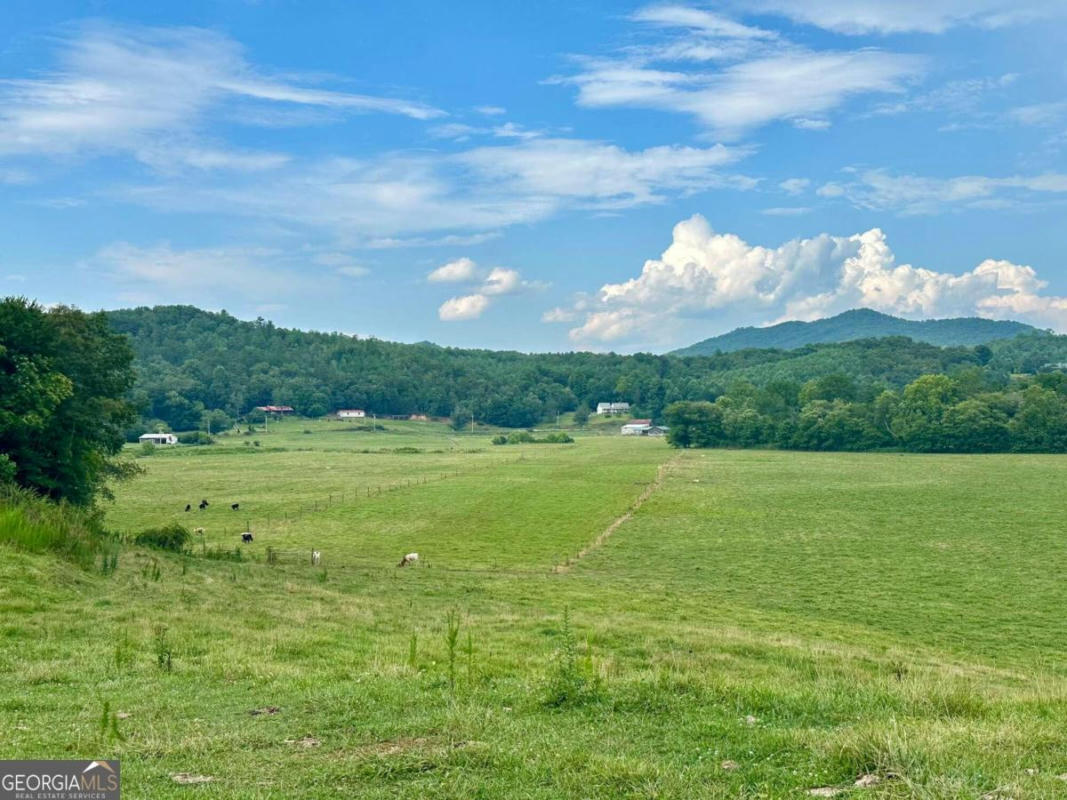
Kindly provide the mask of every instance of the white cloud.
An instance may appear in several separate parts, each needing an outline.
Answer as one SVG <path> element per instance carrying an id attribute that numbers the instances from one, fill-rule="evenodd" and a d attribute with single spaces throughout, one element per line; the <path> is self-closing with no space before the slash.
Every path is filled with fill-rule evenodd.
<path id="1" fill-rule="evenodd" d="M 798 195 L 807 190 L 811 183 L 810 179 L 804 178 L 790 178 L 779 183 L 778 186 L 787 193 L 791 195 Z"/>
<path id="2" fill-rule="evenodd" d="M 427 276 L 427 280 L 431 282 L 462 282 L 474 280 L 476 276 L 476 263 L 466 256 L 447 263 L 431 271 Z"/>
<path id="3" fill-rule="evenodd" d="M 566 309 L 559 306 L 544 312 L 541 317 L 541 321 L 547 323 L 562 323 L 571 322 L 577 319 L 579 315 L 578 311 L 571 309 Z"/>
<path id="4" fill-rule="evenodd" d="M 485 280 L 481 292 L 487 295 L 500 295 L 513 293 L 522 288 L 523 283 L 519 271 L 512 269 L 498 267 L 491 270 Z"/>
<path id="5" fill-rule="evenodd" d="M 483 294 L 478 293 L 470 295 L 450 298 L 440 306 L 438 312 L 439 318 L 443 321 L 458 321 L 476 319 L 489 307 L 490 299 Z"/>
<path id="6" fill-rule="evenodd" d="M 839 197 L 845 194 L 845 188 L 838 183 L 834 182 L 829 182 L 816 189 L 816 194 L 821 197 Z"/>
<path id="7" fill-rule="evenodd" d="M 362 266 L 350 265 L 352 266 L 342 266 L 337 268 L 336 272 L 340 275 L 351 278 L 357 278 L 364 277 L 370 274 L 370 269 Z"/>
<path id="8" fill-rule="evenodd" d="M 871 93 L 900 93 L 924 70 L 923 58 L 873 49 L 817 51 L 796 45 L 771 32 L 747 26 L 705 10 L 676 5 L 648 7 L 634 15 L 636 21 L 682 30 L 673 36 L 623 50 L 613 58 L 581 58 L 582 70 L 575 75 L 555 77 L 548 82 L 577 86 L 577 103 L 587 107 L 623 107 L 646 108 L 693 115 L 718 135 L 730 138 L 777 120 L 786 120 L 801 128 L 822 129 L 831 123 L 825 116 L 854 96 Z"/>
<path id="9" fill-rule="evenodd" d="M 439 318 L 444 321 L 476 319 L 499 297 L 544 288 L 547 284 L 525 281 L 518 270 L 504 267 L 495 267 L 486 272 L 470 259 L 465 257 L 452 261 L 429 273 L 428 280 L 435 282 L 465 282 L 477 287 L 476 291 L 469 295 L 451 298 L 441 305 L 438 311 Z"/>
<path id="10" fill-rule="evenodd" d="M 792 207 L 770 207 L 761 210 L 761 214 L 769 216 L 798 216 L 810 213 L 811 207 L 790 206 Z"/>
<path id="11" fill-rule="evenodd" d="M 846 34 L 922 32 L 927 33 L 940 33 L 951 27 L 965 24 L 993 28 L 1063 15 L 1066 9 L 1061 0 L 816 0 L 735 0 L 734 5 L 747 11 L 779 13 L 795 21 Z"/>
<path id="12" fill-rule="evenodd" d="M 546 137 L 507 145 L 482 146 L 451 154 L 393 153 L 366 160 L 334 158 L 308 164 L 298 163 L 262 178 L 253 173 L 219 179 L 198 173 L 158 184 L 120 189 L 119 198 L 166 210 L 235 214 L 306 226 L 336 234 L 346 246 L 393 247 L 429 243 L 424 234 L 442 232 L 484 234 L 514 224 L 542 220 L 564 209 L 612 210 L 662 202 L 676 193 L 686 195 L 718 187 L 753 188 L 755 180 L 725 172 L 725 168 L 747 155 L 748 149 L 727 147 L 657 147 L 632 151 L 601 142 Z"/>
<path id="13" fill-rule="evenodd" d="M 698 215 L 675 225 L 672 243 L 659 259 L 647 260 L 639 275 L 626 281 L 602 286 L 581 324 L 569 332 L 574 342 L 666 342 L 677 335 L 685 318 L 714 319 L 719 331 L 742 324 L 822 317 L 860 306 L 915 318 L 966 315 L 1023 318 L 1044 326 L 1067 328 L 1067 298 L 1042 294 L 1047 285 L 1031 267 L 988 259 L 961 276 L 897 263 L 882 230 L 876 229 L 846 237 L 821 234 L 809 239 L 792 240 L 776 248 L 750 245 L 735 235 L 715 233 L 704 218 Z"/>
<path id="14" fill-rule="evenodd" d="M 1067 101 L 1060 101 L 1035 104 L 1013 108 L 1008 113 L 1009 118 L 1022 125 L 1035 126 L 1041 126 L 1059 123 L 1067 116 Z"/>
<path id="15" fill-rule="evenodd" d="M 58 66 L 35 77 L 0 81 L 0 155 L 36 154 L 55 155 L 88 152 L 101 153 L 129 151 L 149 162 L 172 158 L 203 168 L 265 169 L 284 157 L 277 154 L 231 153 L 189 145 L 199 122 L 213 112 L 225 113 L 236 104 L 247 104 L 251 109 L 307 107 L 342 112 L 371 112 L 401 115 L 425 121 L 444 113 L 425 104 L 399 99 L 326 90 L 266 76 L 250 64 L 237 42 L 209 30 L 189 27 L 157 28 L 95 24 L 80 28 L 75 34 L 59 40 Z"/>
<path id="16" fill-rule="evenodd" d="M 1006 208 L 1037 197 L 1067 193 L 1067 174 L 1051 173 L 1029 176 L 992 177 L 977 175 L 938 178 L 910 175 L 897 175 L 884 170 L 867 170 L 858 174 L 855 180 L 844 184 L 827 184 L 816 192 L 823 196 L 845 196 L 855 205 L 865 209 L 894 211 L 906 215 L 933 214 L 968 208 L 977 209 L 991 209 Z"/>
<path id="17" fill-rule="evenodd" d="M 506 109 L 500 106 L 484 105 L 482 106 L 477 106 L 474 110 L 478 113 L 488 116 L 498 116 L 506 113 Z"/>

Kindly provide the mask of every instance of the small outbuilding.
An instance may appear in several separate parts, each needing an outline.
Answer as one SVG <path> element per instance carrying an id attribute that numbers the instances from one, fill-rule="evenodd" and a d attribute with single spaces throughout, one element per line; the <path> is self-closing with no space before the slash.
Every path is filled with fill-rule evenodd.
<path id="1" fill-rule="evenodd" d="M 362 419 L 366 417 L 366 412 L 361 409 L 343 409 L 337 411 L 337 418 L 342 420 L 347 419 Z"/>
<path id="2" fill-rule="evenodd" d="M 139 436 L 138 441 L 142 443 L 147 442 L 156 445 L 166 446 L 169 445 L 176 445 L 178 442 L 178 437 L 171 433 L 146 433 Z"/>
<path id="3" fill-rule="evenodd" d="M 654 425 L 651 420 L 646 419 L 644 420 L 634 420 L 622 426 L 620 431 L 621 435 L 628 436 L 663 436 L 667 434 L 668 430 L 667 426 Z"/>

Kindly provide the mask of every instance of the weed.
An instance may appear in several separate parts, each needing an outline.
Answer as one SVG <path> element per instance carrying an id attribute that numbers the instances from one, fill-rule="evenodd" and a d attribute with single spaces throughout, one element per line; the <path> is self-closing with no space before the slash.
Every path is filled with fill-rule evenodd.
<path id="1" fill-rule="evenodd" d="M 407 664 L 410 669 L 417 672 L 417 633 L 412 631 L 409 643 Z"/>
<path id="2" fill-rule="evenodd" d="M 600 692 L 600 678 L 595 675 L 591 657 L 581 658 L 577 642 L 570 621 L 569 608 L 565 607 L 560 634 L 560 644 L 555 656 L 555 671 L 550 677 L 544 702 L 546 706 L 555 707 L 578 706 L 598 699 Z"/>
<path id="3" fill-rule="evenodd" d="M 455 668 L 458 639 L 460 627 L 460 620 L 458 612 L 453 609 L 448 612 L 446 619 L 446 628 L 445 641 L 447 650 L 449 687 L 450 691 L 454 693 L 455 687 Z"/>
<path id="4" fill-rule="evenodd" d="M 155 630 L 154 643 L 154 648 L 157 666 L 160 670 L 168 673 L 173 671 L 173 650 L 168 639 L 168 629 L 166 625 L 158 625 Z"/>

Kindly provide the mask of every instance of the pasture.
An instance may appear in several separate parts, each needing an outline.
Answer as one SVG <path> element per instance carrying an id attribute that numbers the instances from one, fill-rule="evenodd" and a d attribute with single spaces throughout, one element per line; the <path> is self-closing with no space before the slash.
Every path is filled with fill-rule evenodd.
<path id="1" fill-rule="evenodd" d="M 660 440 L 579 434 L 574 445 L 491 446 L 485 432 L 456 434 L 435 423 L 385 423 L 386 431 L 345 430 L 339 423 L 287 420 L 246 447 L 244 435 L 137 459 L 147 473 L 118 489 L 107 519 L 116 530 L 133 532 L 173 521 L 206 529 L 188 556 L 124 547 L 116 573 L 105 576 L 44 555 L 0 552 L 0 756 L 5 757 L 120 757 L 126 798 L 762 798 L 828 796 L 864 798 L 1043 798 L 1067 794 L 1067 674 L 1062 506 L 1067 476 L 1056 456 L 939 456 L 671 450 Z M 204 550 L 236 548 L 241 560 L 203 558 Z M 401 555 L 418 551 L 419 566 L 397 569 Z M 267 565 L 267 547 L 296 556 Z M 252 545 L 238 544 L 246 526 L 256 533 Z"/>

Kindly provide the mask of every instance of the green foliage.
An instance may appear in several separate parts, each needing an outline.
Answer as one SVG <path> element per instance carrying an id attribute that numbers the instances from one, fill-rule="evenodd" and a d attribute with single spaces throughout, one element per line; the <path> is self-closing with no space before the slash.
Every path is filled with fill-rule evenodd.
<path id="1" fill-rule="evenodd" d="M 139 455 L 143 457 L 149 457 L 155 454 L 157 449 L 156 445 L 150 441 L 145 441 L 140 443 L 139 448 Z"/>
<path id="2" fill-rule="evenodd" d="M 177 522 L 158 527 L 147 529 L 138 534 L 134 540 L 137 545 L 175 552 L 180 552 L 184 550 L 189 540 L 190 536 L 189 530 Z"/>
<path id="3" fill-rule="evenodd" d="M 192 431 L 184 433 L 178 435 L 178 439 L 179 443 L 189 445 L 210 445 L 215 443 L 215 439 L 204 431 Z"/>
<path id="4" fill-rule="evenodd" d="M 455 688 L 456 662 L 456 657 L 460 625 L 460 620 L 458 612 L 454 609 L 448 611 L 446 618 L 446 625 L 445 640 L 447 655 L 449 689 L 454 692 Z"/>
<path id="5" fill-rule="evenodd" d="M 64 306 L 46 310 L 21 298 L 8 298 L 0 301 L 0 449 L 15 466 L 14 481 L 54 499 L 63 499 L 79 505 L 90 505 L 98 494 L 108 496 L 107 481 L 128 476 L 137 470 L 131 464 L 114 459 L 123 446 L 125 428 L 136 419 L 135 407 L 125 398 L 134 385 L 133 353 L 125 337 L 112 333 L 104 313 L 88 314 Z"/>
<path id="6" fill-rule="evenodd" d="M 807 450 L 856 451 L 890 448 L 918 452 L 1067 452 L 1067 376 L 1047 374 L 1005 385 L 998 391 L 990 391 L 990 385 L 998 383 L 980 367 L 974 366 L 948 374 L 921 375 L 898 392 L 887 389 L 874 395 L 873 387 L 862 387 L 841 373 L 809 380 L 795 396 L 783 387 L 777 398 L 769 398 L 770 386 L 757 390 L 749 383 L 737 383 L 713 402 L 678 402 L 665 409 L 669 443 L 676 447 L 739 447 L 770 446 Z"/>
<path id="7" fill-rule="evenodd" d="M 579 706 L 598 699 L 601 686 L 599 678 L 595 673 L 591 657 L 582 658 L 574 632 L 571 625 L 569 608 L 565 608 L 560 633 L 560 644 L 555 656 L 555 666 L 547 685 L 544 705 L 551 707 L 568 707 Z"/>
<path id="8" fill-rule="evenodd" d="M 539 439 L 527 431 L 517 431 L 506 435 L 498 434 L 491 439 L 492 445 L 537 444 L 563 444 L 574 443 L 575 439 L 564 431 L 552 432 Z"/>
<path id="9" fill-rule="evenodd" d="M 159 670 L 168 673 L 173 671 L 173 649 L 168 638 L 168 627 L 165 625 L 156 625 L 153 641 L 153 647 L 156 659 L 156 663 Z"/>
<path id="10" fill-rule="evenodd" d="M 76 561 L 90 567 L 97 553 L 111 544 L 103 529 L 99 512 L 91 511 L 63 502 L 52 502 L 30 491 L 10 485 L 0 487 L 0 543 L 27 552 L 50 552 Z"/>

